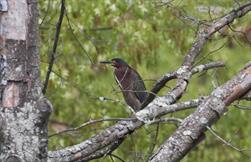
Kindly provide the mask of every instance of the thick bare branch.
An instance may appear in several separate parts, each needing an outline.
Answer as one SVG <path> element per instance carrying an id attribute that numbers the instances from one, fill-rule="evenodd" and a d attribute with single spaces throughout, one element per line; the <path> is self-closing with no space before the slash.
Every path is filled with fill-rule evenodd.
<path id="1" fill-rule="evenodd" d="M 49 152 L 48 158 L 49 156 L 50 161 L 74 161 L 87 158 L 88 157 L 95 152 L 108 146 L 114 142 L 119 140 L 127 135 L 131 133 L 138 128 L 140 128 L 144 123 L 138 120 L 134 121 L 134 120 L 130 121 L 122 121 L 115 125 L 108 128 L 102 132 L 77 145 L 71 146 L 61 150 Z M 161 109 L 160 113 L 165 114 L 183 110 L 190 108 L 192 108 L 198 106 L 201 101 L 202 100 L 195 99 L 197 100 L 187 101 L 187 102 L 170 105 L 166 105 L 166 107 L 161 108 Z M 154 117 L 153 115 L 152 118 L 147 119 L 149 122 L 149 124 L 160 122 L 164 122 L 163 120 L 151 121 Z"/>
<path id="2" fill-rule="evenodd" d="M 157 93 L 164 87 L 167 82 L 178 77 L 177 71 L 172 72 L 168 73 L 163 76 L 156 82 L 148 96 L 146 100 L 143 102 L 142 107 L 143 108 L 149 104 L 156 96 Z M 224 62 L 218 61 L 216 62 L 211 62 L 207 64 L 200 65 L 193 68 L 192 69 L 192 74 L 195 74 L 201 72 L 206 71 L 210 69 L 215 68 L 224 67 Z"/>
<path id="3" fill-rule="evenodd" d="M 168 140 L 167 139 L 150 161 L 153 162 L 165 161 L 169 162 L 178 161 L 182 159 L 198 142 L 197 142 L 206 130 L 208 125 L 209 127 L 216 122 L 225 111 L 227 111 L 226 107 L 243 95 L 251 89 L 251 62 L 247 67 L 242 70 L 239 74 L 229 81 L 222 86 L 213 91 L 211 95 L 200 105 L 194 113 L 185 118 L 179 127 Z"/>
<path id="4" fill-rule="evenodd" d="M 176 111 L 181 111 L 186 109 L 190 109 L 191 108 L 196 107 L 203 101 L 205 97 L 201 97 L 200 99 L 196 99 L 189 101 L 175 104 L 169 105 L 161 101 L 163 99 L 161 98 L 153 100 L 156 102 L 150 103 L 148 107 L 136 113 L 136 117 L 142 121 L 143 121 L 148 124 L 155 122 L 155 118 L 171 113 L 178 112 Z M 157 109 L 155 108 L 158 107 Z"/>
<path id="5" fill-rule="evenodd" d="M 199 30 L 197 37 L 191 48 L 186 56 L 182 65 L 178 70 L 178 74 L 177 78 L 178 78 L 176 86 L 173 90 L 173 94 L 175 94 L 175 96 L 181 97 L 186 89 L 186 88 L 191 77 L 191 69 L 194 62 L 196 58 L 200 53 L 203 48 L 203 47 L 207 41 L 213 34 L 232 22 L 237 18 L 241 17 L 248 13 L 251 9 L 251 3 L 249 0 L 247 3 L 243 5 L 238 8 L 233 10 L 229 13 L 222 17 L 215 20 L 210 24 L 208 24 L 200 29 Z"/>
<path id="6" fill-rule="evenodd" d="M 240 98 L 240 100 L 246 100 L 251 101 L 251 91 L 249 91 L 249 92 L 245 94 L 245 95 Z"/>
<path id="7" fill-rule="evenodd" d="M 122 138 L 116 141 L 108 146 L 97 151 L 93 154 L 92 154 L 89 156 L 85 157 L 81 156 L 81 154 L 78 155 L 80 156 L 78 161 L 80 162 L 87 161 L 99 158 L 108 156 L 108 155 L 112 156 L 113 154 L 111 153 L 121 145 L 119 144 L 122 144 L 125 139 L 125 138 L 126 137 Z"/>
<path id="8" fill-rule="evenodd" d="M 155 109 L 161 109 L 164 107 L 166 107 L 167 112 L 162 110 L 160 113 L 168 113 L 168 109 L 173 106 L 172 104 L 180 98 L 187 88 L 188 82 L 191 77 L 192 73 L 192 65 L 206 42 L 212 35 L 223 27 L 227 25 L 233 21 L 233 20 L 242 16 L 249 12 L 251 9 L 251 2 L 250 2 L 233 11 L 223 17 L 216 20 L 210 25 L 203 28 L 199 31 L 197 38 L 192 47 L 188 53 L 181 67 L 177 71 L 177 78 L 178 78 L 176 86 L 168 93 L 165 96 L 157 98 L 150 104 L 145 108 L 148 110 L 152 109 L 155 113 Z M 49 159 L 52 161 L 75 161 L 85 157 L 89 156 L 99 150 L 107 146 L 137 129 L 141 127 L 144 123 L 140 121 L 127 121 L 123 122 L 120 122 L 117 124 L 108 128 L 102 132 L 96 135 L 81 143 L 61 150 L 49 152 Z M 161 114 L 150 115 L 152 114 L 146 113 L 150 111 L 145 111 L 144 112 L 139 111 L 136 116 L 140 118 L 144 120 L 142 121 L 153 120 L 149 117 L 159 116 Z M 229 101 L 231 101 L 236 98 L 229 98 Z"/>
<path id="9" fill-rule="evenodd" d="M 195 59 L 199 54 L 207 40 L 216 32 L 220 30 L 223 27 L 231 23 L 237 18 L 241 17 L 248 13 L 251 9 L 251 3 L 249 0 L 247 3 L 243 5 L 238 8 L 233 10 L 229 13 L 222 17 L 215 20 L 210 24 L 209 24 L 205 27 L 200 29 L 196 40 L 195 42 L 194 42 L 192 47 L 189 51 L 185 58 L 185 60 L 183 64 L 183 66 L 191 66 Z"/>
<path id="10" fill-rule="evenodd" d="M 215 20 L 210 24 L 199 30 L 197 37 L 191 48 L 186 56 L 182 66 L 180 67 L 179 72 L 180 70 L 180 74 L 178 77 L 177 83 L 176 87 L 179 87 L 179 89 L 185 91 L 186 88 L 188 84 L 187 83 L 191 76 L 191 68 L 193 63 L 207 41 L 214 33 L 218 31 L 223 27 L 229 24 L 235 20 L 235 19 L 243 16 L 248 13 L 251 9 L 251 3 L 249 0 L 247 3 L 241 6 L 237 9 L 233 10 L 229 13 L 222 17 Z M 203 130 L 202 129 L 199 135 L 200 136 L 196 136 L 196 139 L 191 141 L 195 143 L 190 143 L 190 145 L 188 149 L 184 151 L 176 150 L 171 149 L 168 147 L 172 147 L 172 143 L 177 144 L 175 141 L 178 140 L 172 137 L 171 139 L 172 139 L 171 143 L 167 141 L 163 145 L 157 152 L 153 157 L 151 161 L 158 161 L 162 159 L 165 161 L 177 161 L 183 157 L 192 147 L 198 143 L 201 138 Z M 233 98 L 228 98 L 227 102 L 231 103 L 235 98 L 236 97 L 234 94 Z M 179 143 L 179 144 L 182 148 L 183 143 Z M 192 139 L 190 134 L 188 136 L 191 140 Z M 185 131 L 185 135 L 187 133 L 191 131 L 189 131 Z M 177 137 L 183 137 L 178 134 Z M 177 154 L 173 155 L 175 151 L 176 153 Z M 174 135 L 175 137 L 175 132 Z"/>

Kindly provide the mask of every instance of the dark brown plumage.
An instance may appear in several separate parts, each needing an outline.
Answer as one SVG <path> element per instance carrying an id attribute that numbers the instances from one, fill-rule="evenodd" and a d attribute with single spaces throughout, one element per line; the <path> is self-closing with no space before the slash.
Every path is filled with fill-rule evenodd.
<path id="1" fill-rule="evenodd" d="M 136 112 L 140 110 L 141 106 L 141 105 L 147 96 L 145 85 L 142 79 L 136 70 L 135 70 L 129 66 L 126 62 L 119 58 L 115 58 L 110 61 L 104 61 L 100 63 L 111 64 L 114 68 L 114 73 L 115 79 L 121 90 L 122 91 L 125 102 Z"/>

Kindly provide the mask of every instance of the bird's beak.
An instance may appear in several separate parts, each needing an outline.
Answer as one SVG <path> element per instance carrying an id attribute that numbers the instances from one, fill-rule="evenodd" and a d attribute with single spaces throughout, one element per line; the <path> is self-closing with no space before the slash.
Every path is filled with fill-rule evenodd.
<path id="1" fill-rule="evenodd" d="M 114 62 L 110 61 L 100 61 L 101 64 L 112 64 Z"/>
<path id="2" fill-rule="evenodd" d="M 104 64 L 112 64 L 110 65 L 115 67 L 115 62 L 113 61 L 102 61 L 99 63 Z"/>

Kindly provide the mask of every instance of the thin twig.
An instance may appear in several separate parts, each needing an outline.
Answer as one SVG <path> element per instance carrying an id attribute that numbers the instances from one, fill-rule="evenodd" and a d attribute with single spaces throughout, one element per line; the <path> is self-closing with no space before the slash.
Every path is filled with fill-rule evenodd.
<path id="1" fill-rule="evenodd" d="M 218 48 L 211 51 L 210 51 L 198 60 L 194 65 L 197 65 L 207 58 L 208 56 L 213 54 L 219 51 L 225 47 L 227 43 L 226 42 L 224 43 L 219 47 Z"/>
<path id="2" fill-rule="evenodd" d="M 112 162 L 115 162 L 112 156 L 110 154 L 109 156 Z"/>
<path id="3" fill-rule="evenodd" d="M 161 119 L 152 120 L 154 121 L 148 124 L 164 123 L 171 123 L 178 124 L 176 123 L 180 124 L 182 121 L 182 119 L 176 118 L 159 118 Z"/>
<path id="4" fill-rule="evenodd" d="M 50 56 L 50 59 L 48 68 L 45 81 L 44 80 L 44 84 L 43 91 L 42 89 L 43 94 L 45 94 L 48 86 L 49 78 L 50 80 L 50 75 L 52 71 L 56 56 L 55 57 L 56 53 L 58 44 L 59 36 L 61 28 L 61 25 L 64 17 L 65 9 L 65 0 L 61 0 L 61 9 L 59 18 L 58 22 L 56 26 L 56 32 L 55 34 L 53 47 L 52 52 Z"/>
<path id="5" fill-rule="evenodd" d="M 244 33 L 243 31 L 234 29 L 229 23 L 228 25 L 229 29 L 233 32 L 238 33 L 244 35 L 245 35 L 245 31 Z"/>
<path id="6" fill-rule="evenodd" d="M 206 128 L 210 131 L 209 132 L 222 142 L 226 145 L 235 150 L 239 152 L 242 152 L 246 150 L 247 149 L 241 149 L 233 145 L 229 142 L 225 140 L 216 133 L 211 127 L 207 126 Z"/>
<path id="7" fill-rule="evenodd" d="M 102 119 L 90 120 L 84 123 L 77 127 L 73 128 L 66 129 L 62 131 L 52 134 L 48 136 L 49 138 L 54 136 L 62 134 L 68 132 L 76 131 L 84 127 L 94 124 L 101 122 L 110 121 L 129 121 L 136 120 L 136 118 L 104 118 Z"/>
<path id="8" fill-rule="evenodd" d="M 249 106 L 247 106 L 237 104 L 233 105 L 233 106 L 239 109 L 246 110 L 251 110 L 251 107 Z"/>
<path id="9" fill-rule="evenodd" d="M 177 77 L 177 71 L 175 71 L 166 74 L 157 81 L 151 90 L 151 92 L 148 92 L 148 95 L 144 102 L 142 104 L 142 108 L 146 107 L 156 96 L 159 91 L 160 91 L 162 87 L 164 87 L 167 82 L 173 79 L 176 79 Z M 225 65 L 224 62 L 223 62 L 217 61 L 219 62 L 212 62 L 207 64 L 201 65 L 199 65 L 191 69 L 192 74 L 195 74 L 200 72 L 210 70 L 208 69 L 223 67 Z"/>
<path id="10" fill-rule="evenodd" d="M 73 28 L 71 24 L 71 22 L 68 16 L 67 11 L 66 13 L 66 17 L 68 24 L 68 28 L 69 26 L 70 31 L 72 34 L 72 35 L 79 45 L 79 46 L 83 51 L 91 63 L 92 64 L 94 64 L 91 58 L 88 53 L 85 49 L 81 42 L 80 41 L 75 34 Z"/>
<path id="11" fill-rule="evenodd" d="M 87 92 L 89 91 L 83 88 L 80 88 L 80 86 L 72 80 L 66 78 L 62 76 L 57 72 L 53 70 L 52 69 L 52 73 L 55 74 L 58 78 L 67 83 L 71 86 L 73 86 L 73 87 L 78 89 L 82 94 L 84 94 L 91 99 L 97 100 L 103 102 L 109 101 L 113 103 L 118 103 L 124 105 L 126 105 L 123 101 L 115 99 L 104 97 L 106 96 L 95 96 L 89 92 Z"/>
<path id="12" fill-rule="evenodd" d="M 156 127 L 155 133 L 153 139 L 153 140 L 150 146 L 149 145 L 149 149 L 148 154 L 146 160 L 147 158 L 147 162 L 148 161 L 152 154 L 157 143 L 158 134 L 159 134 L 160 123 L 158 123 Z"/>
<path id="13" fill-rule="evenodd" d="M 114 154 L 110 154 L 110 156 L 111 156 L 121 161 L 121 162 L 125 162 L 125 160 L 124 160 L 118 156 Z"/>
<path id="14" fill-rule="evenodd" d="M 112 27 L 101 27 L 99 28 L 94 28 L 88 29 L 84 29 L 84 31 L 92 31 L 90 32 L 103 31 L 111 30 L 114 28 Z"/>
<path id="15" fill-rule="evenodd" d="M 45 14 L 42 19 L 41 24 L 40 22 L 39 27 L 41 27 L 45 20 L 49 12 L 50 8 L 51 0 L 48 0 L 47 8 Z"/>

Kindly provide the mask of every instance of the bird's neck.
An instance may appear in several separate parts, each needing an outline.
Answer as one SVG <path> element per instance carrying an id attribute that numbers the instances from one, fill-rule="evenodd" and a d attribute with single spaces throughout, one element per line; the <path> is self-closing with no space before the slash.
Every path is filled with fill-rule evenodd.
<path id="1" fill-rule="evenodd" d="M 115 76 L 118 82 L 119 80 L 120 84 L 121 82 L 125 81 L 128 76 L 129 75 L 131 71 L 129 66 L 121 66 L 123 67 L 116 68 L 114 71 Z"/>

